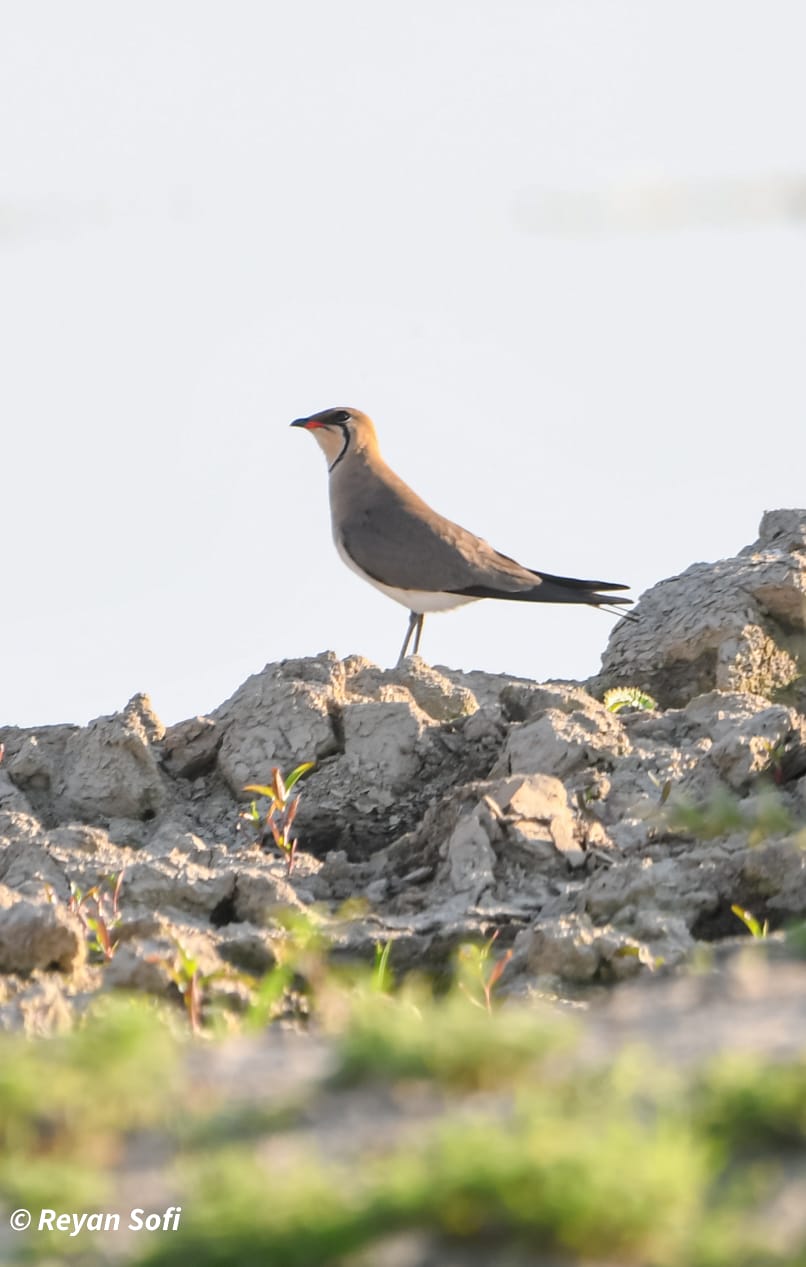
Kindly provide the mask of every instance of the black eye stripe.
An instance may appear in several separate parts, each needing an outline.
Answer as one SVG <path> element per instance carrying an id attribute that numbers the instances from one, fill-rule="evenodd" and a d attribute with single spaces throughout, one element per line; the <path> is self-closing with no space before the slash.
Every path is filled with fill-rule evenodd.
<path id="1" fill-rule="evenodd" d="M 341 425 L 350 421 L 350 414 L 345 410 L 333 410 L 322 419 L 325 425 Z"/>

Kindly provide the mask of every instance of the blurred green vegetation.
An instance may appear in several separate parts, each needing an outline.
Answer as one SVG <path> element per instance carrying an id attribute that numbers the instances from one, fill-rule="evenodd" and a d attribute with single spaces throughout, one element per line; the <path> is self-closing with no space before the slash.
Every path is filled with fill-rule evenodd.
<path id="1" fill-rule="evenodd" d="M 703 803 L 695 803 L 673 794 L 665 807 L 664 822 L 673 833 L 699 840 L 710 840 L 736 833 L 745 833 L 749 846 L 755 846 L 774 836 L 794 833 L 798 827 L 787 805 L 774 789 L 767 789 L 766 794 L 755 801 L 748 807 L 726 788 Z M 797 838 L 801 845 L 806 844 L 802 828 Z"/>
<path id="2" fill-rule="evenodd" d="M 489 1245 L 491 1263 L 506 1250 L 518 1250 L 535 1262 L 657 1267 L 739 1267 L 806 1263 L 806 1252 L 774 1215 L 776 1193 L 806 1166 L 806 1066 L 727 1057 L 685 1070 L 661 1064 L 648 1053 L 628 1049 L 608 1064 L 581 1058 L 577 1018 L 533 1003 L 497 1002 L 490 1012 L 474 995 L 473 956 L 460 957 L 455 986 L 437 997 L 422 978 L 393 983 L 393 956 L 384 948 L 382 969 L 331 968 L 323 942 L 305 930 L 258 998 L 248 1038 L 192 1037 L 180 1013 L 143 1000 L 103 999 L 70 1035 L 44 1040 L 0 1036 L 0 1199 L 8 1208 L 121 1209 L 119 1182 L 135 1142 L 150 1155 L 166 1204 L 183 1205 L 180 1231 L 135 1235 L 126 1247 L 137 1267 L 264 1267 L 335 1267 L 355 1252 L 371 1255 L 381 1239 L 411 1229 L 456 1247 Z M 268 1043 L 272 1026 L 307 1028 L 328 1057 L 303 1079 L 286 1075 L 264 1047 L 267 1074 L 246 1086 L 202 1073 L 224 1043 Z M 110 1232 L 76 1236 L 29 1232 L 14 1243 L 27 1261 L 108 1262 Z"/>
<path id="3" fill-rule="evenodd" d="M 62 1209 L 91 1205 L 94 1209 L 107 1193 L 107 1180 L 130 1133 L 169 1123 L 179 1068 L 176 1056 L 176 1041 L 153 1004 L 141 999 L 126 1001 L 115 999 L 96 1008 L 91 1018 L 69 1035 L 34 1041 L 19 1035 L 0 1035 L 0 1196 L 12 1206 L 58 1205 Z"/>

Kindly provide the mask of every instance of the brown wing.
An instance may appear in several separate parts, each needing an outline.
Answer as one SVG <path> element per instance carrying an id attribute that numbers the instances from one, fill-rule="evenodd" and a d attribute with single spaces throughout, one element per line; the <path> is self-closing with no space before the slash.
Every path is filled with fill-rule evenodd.
<path id="1" fill-rule="evenodd" d="M 370 479 L 362 472 L 353 472 L 349 502 L 339 504 L 335 487 L 334 516 L 344 548 L 361 569 L 375 579 L 395 588 L 448 592 L 458 592 L 473 586 L 486 586 L 512 592 L 533 587 L 541 581 L 536 574 L 496 551 L 489 543 L 435 512 L 387 468 L 386 477 L 380 482 L 375 471 Z"/>

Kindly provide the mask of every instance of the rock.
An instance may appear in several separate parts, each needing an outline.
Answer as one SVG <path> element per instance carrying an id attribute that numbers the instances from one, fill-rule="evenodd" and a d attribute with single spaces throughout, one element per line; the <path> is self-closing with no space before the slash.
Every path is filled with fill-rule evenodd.
<path id="1" fill-rule="evenodd" d="M 261 860 L 251 865 L 242 863 L 238 869 L 232 895 L 232 923 L 243 922 L 261 928 L 274 925 L 277 917 L 285 911 L 300 910 L 301 905 L 293 886 L 287 879 L 281 877 L 271 865 Z"/>
<path id="2" fill-rule="evenodd" d="M 145 939 L 135 944 L 125 944 L 118 947 L 114 956 L 105 969 L 105 983 L 109 988 L 137 991 L 164 997 L 173 993 L 176 988 L 171 973 L 171 967 L 176 957 L 176 947 L 167 936 Z"/>
<path id="3" fill-rule="evenodd" d="M 292 661 L 266 666 L 262 673 L 252 676 L 214 713 L 213 720 L 221 729 L 223 736 L 218 754 L 218 767 L 232 794 L 239 799 L 249 799 L 243 788 L 250 783 L 266 783 L 271 777 L 272 767 L 277 766 L 285 773 L 304 761 L 317 760 L 339 751 L 341 745 L 332 716 L 338 698 L 343 698 L 344 672 L 334 657 L 324 656 L 302 668 L 302 662 Z M 307 673 L 306 679 L 295 675 Z"/>
<path id="4" fill-rule="evenodd" d="M 36 728 L 32 731 L 23 731 L 16 729 L 0 730 L 0 741 L 5 741 L 6 753 L 6 768 L 14 784 L 26 792 L 37 808 L 48 799 L 57 775 L 63 771 L 65 749 L 70 738 L 79 732 L 79 727 L 66 725 Z"/>
<path id="5" fill-rule="evenodd" d="M 0 809 L 0 849 L 15 841 L 22 842 L 32 842 L 41 841 L 44 837 L 44 830 L 41 821 L 30 813 L 7 809 Z"/>
<path id="6" fill-rule="evenodd" d="M 52 754 L 41 742 L 37 734 L 26 735 L 17 751 L 7 763 L 7 770 L 17 786 L 21 788 L 31 787 L 45 789 L 51 785 L 54 769 Z"/>
<path id="7" fill-rule="evenodd" d="M 32 814 L 32 807 L 28 799 L 20 789 L 13 782 L 8 772 L 0 768 L 0 811 Z"/>
<path id="8" fill-rule="evenodd" d="M 484 706 L 469 717 L 462 727 L 462 733 L 467 742 L 476 745 L 486 745 L 493 749 L 499 749 L 505 734 L 505 728 L 501 721 L 501 709 Z"/>
<path id="9" fill-rule="evenodd" d="M 152 713 L 143 703 L 145 697 L 134 697 L 123 713 L 98 719 L 69 737 L 65 750 L 66 767 L 59 797 L 70 815 L 92 822 L 113 816 L 128 818 L 153 818 L 166 796 L 152 740 L 162 731 Z"/>
<path id="10" fill-rule="evenodd" d="M 176 778 L 191 779 L 207 774 L 214 768 L 218 751 L 223 738 L 223 732 L 218 723 L 209 717 L 198 716 L 169 727 L 166 731 L 162 747 L 163 765 Z"/>
<path id="11" fill-rule="evenodd" d="M 38 843 L 18 839 L 12 841 L 0 851 L 0 881 L 17 893 L 33 897 L 56 896 L 65 902 L 69 897 L 69 883 L 64 869 L 56 862 L 47 849 Z"/>
<path id="12" fill-rule="evenodd" d="M 502 716 L 504 712 L 503 699 L 508 688 L 528 687 L 536 685 L 526 679 L 517 678 L 504 674 L 494 674 L 481 671 L 460 671 L 441 664 L 434 668 L 440 675 L 462 688 L 471 692 L 479 707 L 494 710 Z"/>
<path id="13" fill-rule="evenodd" d="M 27 1037 L 41 1037 L 67 1032 L 71 1027 L 73 1020 L 72 1000 L 64 993 L 62 974 L 53 973 L 32 978 L 7 975 L 0 978 L 0 1032 L 7 1033 L 22 1031 Z"/>
<path id="14" fill-rule="evenodd" d="M 760 525 L 758 542 L 739 551 L 740 555 L 752 555 L 765 548 L 775 549 L 790 554 L 806 553 L 806 511 L 794 509 L 780 509 L 764 513 Z"/>
<path id="15" fill-rule="evenodd" d="M 806 735 L 806 721 L 799 719 L 794 710 L 778 706 L 770 706 L 743 721 L 716 740 L 711 750 L 711 759 L 728 785 L 737 790 L 747 787 L 753 777 L 766 772 L 774 772 L 780 765 L 786 753 L 796 747 L 802 752 Z"/>
<path id="16" fill-rule="evenodd" d="M 739 557 L 756 558 L 760 555 L 768 555 L 779 564 L 779 571 L 765 574 L 756 578 L 753 590 L 754 597 L 777 623 L 785 628 L 803 631 L 806 618 L 804 607 L 806 588 L 803 569 L 806 564 L 806 510 L 783 509 L 764 513 L 760 526 L 758 542 L 739 551 Z"/>
<path id="17" fill-rule="evenodd" d="M 123 720 L 132 725 L 145 735 L 149 743 L 158 743 L 164 739 L 166 730 L 164 725 L 154 710 L 149 696 L 144 693 L 138 693 L 131 698 L 123 711 Z"/>
<path id="18" fill-rule="evenodd" d="M 765 900 L 769 913 L 780 912 L 777 922 L 802 916 L 806 906 L 806 860 L 802 842 L 791 839 L 767 840 L 748 851 L 743 851 L 737 859 L 737 877 L 735 890 L 739 895 L 750 893 L 754 896 L 743 904 L 751 905 L 760 898 Z"/>
<path id="19" fill-rule="evenodd" d="M 408 698 L 403 700 L 384 700 L 349 703 L 344 706 L 341 720 L 347 769 L 357 776 L 360 772 L 364 803 L 368 809 L 375 805 L 389 806 L 394 803 L 395 794 L 415 776 L 420 763 L 418 750 L 431 723 L 427 715 Z"/>
<path id="20" fill-rule="evenodd" d="M 224 961 L 243 971 L 259 976 L 271 970 L 277 964 L 277 958 L 272 940 L 264 930 L 255 927 L 247 922 L 230 924 L 218 944 L 218 951 Z"/>
<path id="21" fill-rule="evenodd" d="M 454 892 L 467 896 L 469 905 L 478 902 L 483 892 L 493 884 L 493 867 L 497 857 L 490 843 L 490 836 L 495 829 L 489 809 L 482 803 L 475 808 L 472 813 L 460 819 L 447 842 L 446 850 L 450 885 Z"/>
<path id="22" fill-rule="evenodd" d="M 50 848 L 55 848 L 67 854 L 80 854 L 97 855 L 102 853 L 109 847 L 110 841 L 109 833 L 100 828 L 95 828 L 82 824 L 69 824 L 51 830 L 48 834 L 48 843 Z"/>
<path id="23" fill-rule="evenodd" d="M 82 965 L 86 956 L 84 932 L 78 919 L 63 907 L 46 901 L 36 902 L 19 898 L 4 886 L 0 886 L 0 972 L 26 974 L 40 968 L 67 973 Z"/>
<path id="24" fill-rule="evenodd" d="M 167 823 L 160 821 L 155 829 L 150 819 L 146 821 L 124 817 L 110 817 L 108 821 L 107 835 L 110 841 L 116 846 L 129 850 L 137 850 L 142 848 L 165 828 L 176 827 L 172 820 Z"/>
<path id="25" fill-rule="evenodd" d="M 213 859 L 213 851 L 197 834 L 186 830 L 185 823 L 168 820 L 163 822 L 150 838 L 144 850 L 149 856 L 157 858 L 169 857 L 175 853 L 181 855 L 206 867 L 211 866 Z"/>
<path id="26" fill-rule="evenodd" d="M 494 785 L 490 794 L 503 810 L 508 839 L 527 849 L 537 859 L 553 862 L 552 850 L 558 851 L 569 865 L 575 868 L 584 863 L 585 855 L 579 843 L 574 816 L 569 806 L 566 789 L 560 780 L 547 775 L 536 774 L 528 777 L 513 777 Z"/>
<path id="27" fill-rule="evenodd" d="M 679 576 L 662 581 L 643 595 L 635 611 L 638 621 L 617 624 L 602 660 L 602 670 L 590 685 L 597 694 L 611 686 L 632 685 L 649 692 L 665 707 L 680 707 L 696 696 L 715 689 L 765 694 L 791 686 L 799 677 L 798 659 L 791 649 L 792 636 L 806 632 L 806 557 L 801 544 L 806 527 L 806 510 L 769 512 L 762 521 L 759 540 L 734 558 L 714 563 L 695 563 Z"/>
<path id="28" fill-rule="evenodd" d="M 479 705 L 471 690 L 454 682 L 443 674 L 427 665 L 420 656 L 409 656 L 400 668 L 392 670 L 390 676 L 408 690 L 418 707 L 433 720 L 444 722 L 471 715 L 477 711 Z"/>
<path id="29" fill-rule="evenodd" d="M 555 977 L 575 983 L 591 982 L 595 979 L 614 980 L 636 975 L 641 970 L 643 950 L 639 943 L 607 926 L 597 928 L 585 915 L 539 920 L 530 930 L 518 934 L 514 949 L 514 961 L 524 960 L 530 972 L 539 977 Z"/>
<path id="30" fill-rule="evenodd" d="M 372 962 L 377 942 L 393 941 L 396 969 L 445 974 L 459 945 L 500 934 L 498 946 L 516 949 L 502 986 L 515 991 L 571 989 L 676 965 L 698 946 L 742 931 L 730 907 L 737 902 L 774 928 L 806 916 L 803 822 L 806 803 L 806 695 L 790 674 L 804 627 L 802 578 L 806 567 L 806 511 L 765 515 L 758 543 L 719 565 L 699 564 L 642 597 L 638 625 L 616 627 L 596 690 L 614 673 L 620 684 L 648 688 L 660 707 L 611 713 L 580 684 L 427 667 L 417 656 L 387 671 L 356 655 L 341 663 L 331 653 L 266 666 L 209 716 L 196 716 L 164 730 L 145 696 L 136 696 L 120 713 L 77 727 L 0 728 L 0 889 L 5 936 L 0 978 L 0 1024 L 61 1024 L 77 1005 L 70 1000 L 82 973 L 88 994 L 106 984 L 176 995 L 164 958 L 197 937 L 206 961 L 253 974 L 270 968 L 286 912 L 315 919 L 341 956 Z M 316 757 L 316 766 L 297 784 L 296 861 L 290 876 L 279 852 L 243 814 L 244 785 Z M 118 945 L 111 963 L 84 964 L 86 936 L 67 907 L 72 889 L 100 887 L 109 917 L 115 880 L 122 875 L 114 919 Z M 64 1010 L 34 993 L 30 971 L 56 982 Z"/>
<path id="31" fill-rule="evenodd" d="M 510 774 L 541 773 L 564 778 L 580 770 L 601 764 L 612 764 L 630 751 L 630 741 L 619 719 L 602 707 L 568 713 L 550 707 L 536 720 L 512 726 L 496 769 Z"/>
<path id="32" fill-rule="evenodd" d="M 232 899 L 235 885 L 235 876 L 224 869 L 216 870 L 191 862 L 183 852 L 175 851 L 166 857 L 146 860 L 139 856 L 126 868 L 124 893 L 127 906 L 207 917 Z"/>
<path id="33" fill-rule="evenodd" d="M 501 691 L 500 701 L 509 722 L 528 722 L 540 718 L 548 709 L 570 714 L 577 712 L 587 715 L 593 719 L 600 715 L 604 706 L 599 704 L 585 689 L 572 683 L 552 682 L 541 684 L 530 682 L 519 681 L 507 683 Z"/>

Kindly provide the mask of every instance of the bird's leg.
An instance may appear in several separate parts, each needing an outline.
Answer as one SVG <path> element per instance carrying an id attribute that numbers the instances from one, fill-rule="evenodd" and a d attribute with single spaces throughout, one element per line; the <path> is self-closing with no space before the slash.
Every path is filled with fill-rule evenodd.
<path id="1" fill-rule="evenodd" d="M 405 658 L 410 640 L 417 627 L 417 635 L 415 647 L 415 654 L 419 641 L 420 633 L 422 626 L 422 617 L 418 613 L 411 611 L 410 615 L 405 638 L 397 663 L 399 667 Z"/>
<path id="2" fill-rule="evenodd" d="M 413 654 L 416 655 L 419 653 L 420 642 L 424 624 L 424 614 L 420 613 L 417 618 L 416 625 L 416 630 Z"/>

